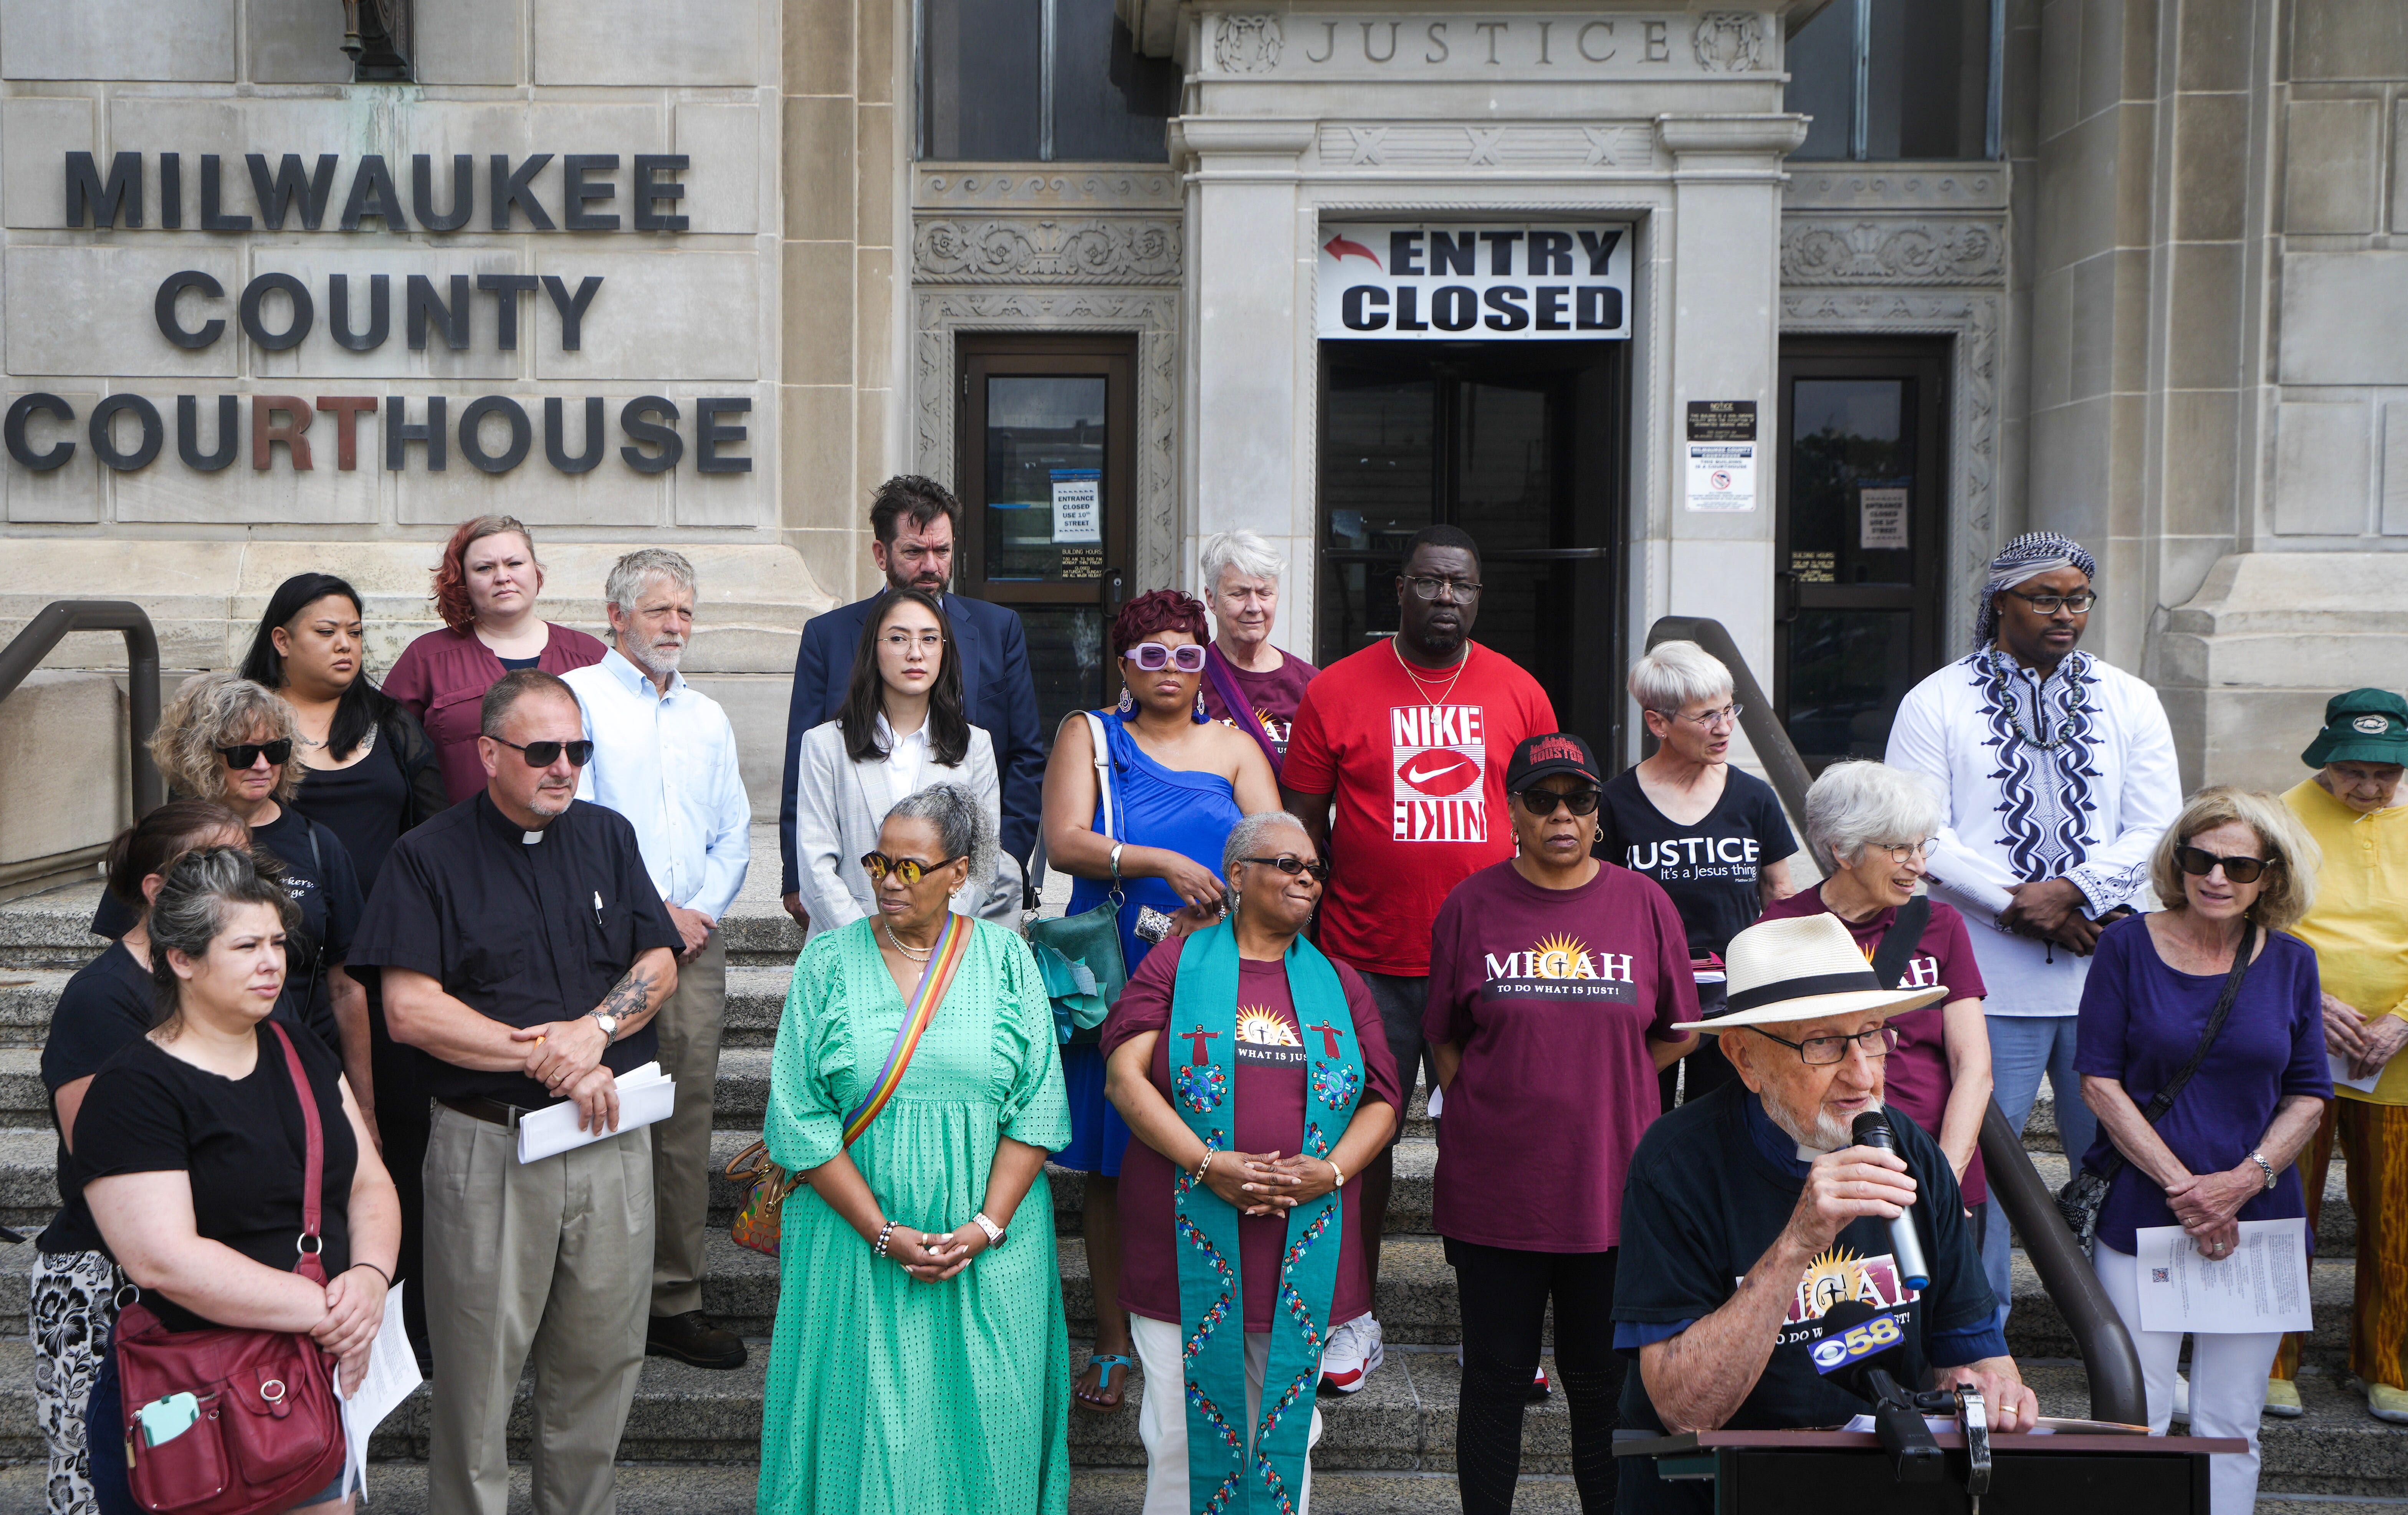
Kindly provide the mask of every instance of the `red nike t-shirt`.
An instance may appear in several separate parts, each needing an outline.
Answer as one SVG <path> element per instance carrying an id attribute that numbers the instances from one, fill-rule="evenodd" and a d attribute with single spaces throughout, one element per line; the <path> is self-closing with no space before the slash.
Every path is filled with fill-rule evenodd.
<path id="1" fill-rule="evenodd" d="M 1550 698 L 1532 677 L 1510 659 L 1474 642 L 1457 671 L 1410 676 L 1392 643 L 1383 640 L 1331 665 L 1309 684 L 1297 710 L 1281 776 L 1283 789 L 1335 797 L 1329 853 L 1333 871 L 1320 915 L 1320 944 L 1326 952 L 1363 971 L 1418 978 L 1429 972 L 1432 922 L 1450 891 L 1470 874 L 1512 856 L 1513 843 L 1503 780 L 1514 749 L 1526 737 L 1558 730 Z"/>

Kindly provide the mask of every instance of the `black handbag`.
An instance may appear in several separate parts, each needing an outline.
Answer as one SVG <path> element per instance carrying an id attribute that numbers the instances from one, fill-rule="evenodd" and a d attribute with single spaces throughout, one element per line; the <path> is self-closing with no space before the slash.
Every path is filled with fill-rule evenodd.
<path id="1" fill-rule="evenodd" d="M 2198 1044 L 2188 1059 L 2142 1111 L 2143 1121 L 2153 1127 L 2168 1111 L 2212 1049 L 2234 1004 L 2257 941 L 2257 923 L 2247 920 L 2236 955 Z M 2068 1154 L 2075 1166 L 2072 1176 L 2057 1195 L 2057 1208 L 2087 1256 L 2095 1257 L 2096 1238 L 2100 1215 L 2114 1180 L 2127 1162 L 2123 1153 L 2111 1146 L 2103 1172 L 2093 1172 L 2080 1165 L 2083 1154 Z"/>

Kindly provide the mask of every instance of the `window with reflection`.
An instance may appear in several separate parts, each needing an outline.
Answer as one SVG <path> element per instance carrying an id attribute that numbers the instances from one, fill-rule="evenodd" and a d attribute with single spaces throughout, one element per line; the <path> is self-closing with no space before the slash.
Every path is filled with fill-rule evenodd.
<path id="1" fill-rule="evenodd" d="M 1111 0 L 918 0 L 919 97 L 918 154 L 929 161 L 1166 162 L 1165 125 L 1178 107 L 1182 74 L 1174 61 L 1141 57 Z"/>
<path id="2" fill-rule="evenodd" d="M 1787 39 L 1785 108 L 1813 117 L 1806 142 L 1791 156 L 1810 160 L 1977 160 L 2000 157 L 1999 80 L 1994 65 L 2003 18 L 2003 0 L 1833 0 Z"/>

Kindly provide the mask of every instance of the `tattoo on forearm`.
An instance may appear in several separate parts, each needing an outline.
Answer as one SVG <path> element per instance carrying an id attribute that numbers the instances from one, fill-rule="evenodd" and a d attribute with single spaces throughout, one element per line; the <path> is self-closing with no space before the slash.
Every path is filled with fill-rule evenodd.
<path id="1" fill-rule="evenodd" d="M 604 1012 L 623 1018 L 641 1011 L 648 1005 L 653 981 L 647 971 L 638 966 L 630 969 L 607 995 L 602 1008 Z"/>

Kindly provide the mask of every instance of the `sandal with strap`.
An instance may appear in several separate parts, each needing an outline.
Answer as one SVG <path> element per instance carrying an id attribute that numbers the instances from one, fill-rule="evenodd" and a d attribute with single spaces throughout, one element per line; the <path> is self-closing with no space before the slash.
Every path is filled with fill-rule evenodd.
<path id="1" fill-rule="evenodd" d="M 1133 1369 L 1133 1362 L 1128 1356 L 1116 1354 L 1092 1355 L 1087 1365 L 1097 1368 L 1099 1374 L 1096 1391 L 1098 1394 L 1110 1394 L 1115 1395 L 1110 1403 L 1102 1403 L 1079 1394 L 1074 1385 L 1073 1401 L 1082 1408 L 1095 1413 L 1104 1414 L 1116 1412 L 1124 1404 L 1124 1394 L 1112 1387 L 1112 1368 Z"/>

